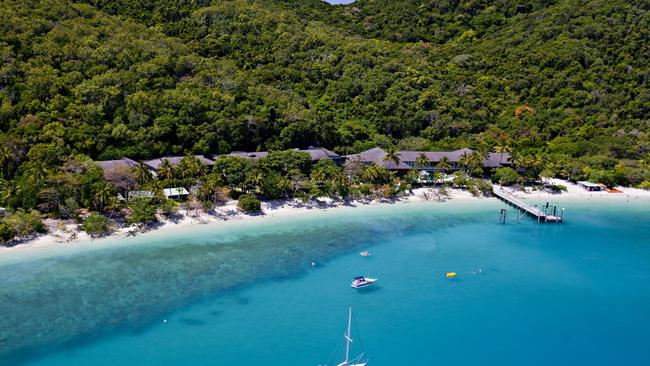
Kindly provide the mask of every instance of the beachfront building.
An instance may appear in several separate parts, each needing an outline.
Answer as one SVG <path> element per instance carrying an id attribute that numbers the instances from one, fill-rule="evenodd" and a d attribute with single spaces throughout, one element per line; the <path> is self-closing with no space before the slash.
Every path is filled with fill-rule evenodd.
<path id="1" fill-rule="evenodd" d="M 185 188 L 181 187 L 175 187 L 173 188 L 167 188 L 163 189 L 163 193 L 166 198 L 169 199 L 182 199 L 186 198 L 190 194 Z"/>
<path id="2" fill-rule="evenodd" d="M 431 152 L 433 151 L 397 151 L 398 162 L 388 158 L 388 153 L 383 149 L 376 147 L 357 154 L 348 155 L 344 158 L 351 161 L 358 161 L 365 165 L 375 164 L 381 167 L 398 172 L 405 172 L 415 168 L 423 172 L 444 171 L 442 170 L 452 171 L 461 169 L 461 159 L 467 155 L 471 155 L 474 151 L 468 148 L 451 151 Z M 506 153 L 489 153 L 483 160 L 483 168 L 488 169 L 509 166 L 511 166 L 510 158 L 510 154 Z M 450 166 L 444 168 L 440 167 L 441 161 Z"/>
<path id="3" fill-rule="evenodd" d="M 603 185 L 586 181 L 579 181 L 578 180 L 577 185 L 583 188 L 588 191 L 602 191 L 606 189 Z"/>
<path id="4" fill-rule="evenodd" d="M 121 159 L 116 160 L 98 161 L 96 163 L 104 172 L 106 174 L 112 171 L 129 171 L 133 168 L 138 165 L 138 162 L 128 158 L 124 157 Z"/>
<path id="5" fill-rule="evenodd" d="M 129 191 L 127 195 L 128 200 L 129 199 L 136 198 L 151 198 L 155 197 L 155 196 L 154 192 L 147 190 L 136 190 L 132 191 Z M 118 198 L 122 199 L 122 196 L 118 194 Z"/>
<path id="6" fill-rule="evenodd" d="M 162 165 L 164 160 L 167 160 L 172 167 L 176 166 L 183 160 L 184 156 L 168 156 L 160 158 L 149 160 L 143 162 L 146 166 L 150 168 L 153 173 L 158 171 Z M 204 155 L 195 155 L 196 158 L 203 164 L 210 167 L 214 165 L 214 161 L 205 157 Z"/>
<path id="7" fill-rule="evenodd" d="M 328 149 L 322 148 L 309 147 L 308 149 L 293 149 L 293 150 L 306 153 L 310 156 L 311 160 L 315 162 L 320 160 L 327 159 L 332 160 L 335 164 L 340 165 L 343 161 L 343 157 Z M 257 160 L 268 156 L 269 152 L 265 151 L 255 152 L 250 152 L 237 151 L 227 154 L 230 156 L 236 156 L 254 160 Z"/>
<path id="8" fill-rule="evenodd" d="M 255 152 L 234 151 L 228 154 L 230 156 L 236 156 L 254 160 L 257 160 L 267 156 L 268 152 L 267 151 Z"/>
<path id="9" fill-rule="evenodd" d="M 344 159 L 338 154 L 328 149 L 322 148 L 309 147 L 308 149 L 304 150 L 297 150 L 309 154 L 312 161 L 316 161 L 328 159 L 333 161 L 337 165 L 341 165 Z"/>

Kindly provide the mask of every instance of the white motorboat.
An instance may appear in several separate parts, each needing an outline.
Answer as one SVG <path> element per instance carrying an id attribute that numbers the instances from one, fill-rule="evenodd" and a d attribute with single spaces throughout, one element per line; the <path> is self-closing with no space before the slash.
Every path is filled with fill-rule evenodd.
<path id="1" fill-rule="evenodd" d="M 375 283 L 378 280 L 375 278 L 366 277 L 362 276 L 358 276 L 353 279 L 353 280 L 351 284 L 351 287 L 358 289 L 362 288 L 367 287 Z"/>

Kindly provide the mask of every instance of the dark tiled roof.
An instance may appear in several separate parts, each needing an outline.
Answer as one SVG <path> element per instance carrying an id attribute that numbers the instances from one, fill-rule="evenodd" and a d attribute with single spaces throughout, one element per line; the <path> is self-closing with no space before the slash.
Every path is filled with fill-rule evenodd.
<path id="1" fill-rule="evenodd" d="M 373 163 L 381 167 L 389 169 L 398 170 L 408 170 L 412 168 L 405 163 L 401 156 L 401 152 L 397 153 L 400 155 L 400 163 L 396 164 L 392 161 L 385 160 L 387 154 L 383 149 L 379 148 L 373 148 L 357 154 L 349 155 L 345 156 L 350 160 L 358 160 L 366 164 Z"/>
<path id="2" fill-rule="evenodd" d="M 386 152 L 380 148 L 373 148 L 357 154 L 347 155 L 346 158 L 350 160 L 357 160 L 367 164 L 373 163 L 386 168 L 393 169 L 411 169 L 412 167 L 407 162 L 412 163 L 416 161 L 422 154 L 426 156 L 428 160 L 434 164 L 440 161 L 443 157 L 447 157 L 451 163 L 458 163 L 464 155 L 469 155 L 473 153 L 473 150 L 466 148 L 448 152 L 414 151 L 399 151 L 398 154 L 400 158 L 400 164 L 396 166 L 394 162 L 385 161 Z M 510 154 L 493 153 L 489 153 L 488 157 L 484 161 L 484 167 L 497 167 L 510 164 Z"/>
<path id="3" fill-rule="evenodd" d="M 252 152 L 234 151 L 227 155 L 233 156 L 237 156 L 256 160 L 267 156 L 268 152 L 264 151 L 258 152 Z"/>
<path id="4" fill-rule="evenodd" d="M 505 165 L 509 165 L 511 164 L 510 160 L 512 156 L 508 153 L 489 153 L 486 159 L 484 159 L 484 166 L 489 168 L 493 168 L 500 167 Z"/>
<path id="5" fill-rule="evenodd" d="M 161 158 L 149 160 L 144 162 L 144 164 L 155 170 L 158 170 L 162 164 L 162 160 L 168 160 L 171 166 L 175 166 L 179 164 L 184 157 L 185 156 L 170 156 Z M 209 166 L 214 164 L 214 161 L 209 159 L 202 155 L 195 155 L 196 158 L 204 164 Z"/>
<path id="6" fill-rule="evenodd" d="M 105 171 L 119 169 L 123 169 L 127 170 L 132 168 L 138 165 L 138 163 L 131 159 L 125 157 L 117 160 L 97 161 L 96 164 L 98 165 Z"/>
<path id="7" fill-rule="evenodd" d="M 298 150 L 309 154 L 312 160 L 317 161 L 315 160 L 330 159 L 335 159 L 340 158 L 340 155 L 336 154 L 336 153 L 324 148 L 310 148 L 306 150 Z"/>

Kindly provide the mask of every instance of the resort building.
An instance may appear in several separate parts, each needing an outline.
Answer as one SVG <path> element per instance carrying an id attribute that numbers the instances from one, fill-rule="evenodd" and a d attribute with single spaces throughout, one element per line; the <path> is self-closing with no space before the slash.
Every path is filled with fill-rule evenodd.
<path id="1" fill-rule="evenodd" d="M 128 158 L 124 157 L 122 159 L 114 160 L 102 161 L 98 161 L 95 163 L 101 167 L 105 174 L 110 171 L 115 171 L 120 170 L 127 171 L 138 165 L 138 162 Z"/>
<path id="2" fill-rule="evenodd" d="M 151 198 L 155 197 L 155 196 L 154 192 L 146 190 L 133 190 L 135 191 L 130 191 L 126 194 L 128 199 L 137 198 Z M 124 198 L 118 192 L 118 197 L 121 201 Z"/>
<path id="3" fill-rule="evenodd" d="M 310 155 L 312 161 L 317 161 L 327 159 L 332 160 L 336 165 L 340 165 L 343 161 L 343 158 L 338 154 L 334 152 L 324 148 L 318 148 L 310 147 L 305 150 L 297 150 L 303 152 L 304 152 Z"/>
<path id="4" fill-rule="evenodd" d="M 235 156 L 256 160 L 265 157 L 268 155 L 268 151 L 256 152 L 250 152 L 236 151 L 228 154 L 230 156 Z"/>
<path id="5" fill-rule="evenodd" d="M 149 160 L 142 162 L 147 166 L 155 173 L 161 166 L 163 161 L 166 160 L 169 162 L 172 167 L 176 166 L 183 160 L 184 156 L 169 156 L 156 159 Z M 205 157 L 204 155 L 194 155 L 203 165 L 210 166 L 214 165 L 214 161 Z"/>
<path id="6" fill-rule="evenodd" d="M 588 191 L 602 191 L 606 189 L 602 184 L 599 184 L 586 181 L 577 181 L 577 185 L 587 190 Z"/>
<path id="7" fill-rule="evenodd" d="M 321 160 L 326 159 L 332 160 L 335 164 L 340 165 L 343 161 L 343 157 L 330 150 L 323 148 L 318 148 L 310 147 L 307 149 L 293 149 L 293 150 L 302 152 L 307 153 L 310 157 L 312 161 L 317 161 Z M 237 151 L 227 154 L 230 156 L 237 156 L 249 159 L 257 160 L 268 156 L 269 152 L 265 151 L 255 152 L 250 152 Z"/>
<path id="8" fill-rule="evenodd" d="M 387 169 L 397 171 L 407 171 L 416 168 L 422 171 L 444 170 L 438 167 L 438 164 L 446 158 L 450 166 L 447 170 L 457 170 L 461 169 L 460 162 L 464 155 L 471 155 L 474 151 L 468 148 L 445 152 L 417 151 L 398 151 L 397 154 L 399 162 L 388 159 L 386 151 L 380 148 L 373 148 L 357 154 L 347 155 L 345 158 L 350 161 L 358 161 L 365 165 L 374 164 Z M 483 168 L 497 168 L 511 165 L 510 158 L 512 157 L 507 153 L 489 153 L 483 160 Z M 418 161 L 422 156 L 426 157 L 429 164 L 418 166 Z"/>
<path id="9" fill-rule="evenodd" d="M 186 197 L 190 194 L 185 188 L 181 187 L 176 187 L 174 188 L 167 188 L 163 189 L 163 193 L 166 198 L 171 199 L 181 199 Z"/>

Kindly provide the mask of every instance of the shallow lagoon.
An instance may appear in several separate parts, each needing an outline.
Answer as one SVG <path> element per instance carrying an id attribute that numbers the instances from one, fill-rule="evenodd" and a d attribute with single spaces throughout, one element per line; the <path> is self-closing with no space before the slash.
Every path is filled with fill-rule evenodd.
<path id="1" fill-rule="evenodd" d="M 523 218 L 518 224 L 512 210 L 506 225 L 498 225 L 498 211 L 503 206 L 492 199 L 463 202 L 410 204 L 349 209 L 294 217 L 271 218 L 219 228 L 202 227 L 172 235 L 141 236 L 116 246 L 104 244 L 93 250 L 81 250 L 5 263 L 1 266 L 0 319 L 0 364 L 55 365 L 217 365 L 240 364 L 300 365 L 337 364 L 330 357 L 344 330 L 348 305 L 354 307 L 363 343 L 373 365 L 391 365 L 408 363 L 460 365 L 475 363 L 498 365 L 650 364 L 650 354 L 650 206 L 647 201 L 604 205 L 598 201 L 568 204 L 567 223 L 542 225 Z M 358 293 L 349 287 L 351 277 L 366 273 L 380 278 L 376 290 Z M 460 273 L 453 281 L 443 277 L 447 270 Z M 367 248 L 374 254 L 368 259 L 357 254 Z"/>

